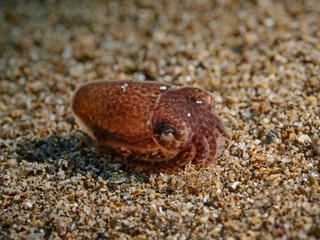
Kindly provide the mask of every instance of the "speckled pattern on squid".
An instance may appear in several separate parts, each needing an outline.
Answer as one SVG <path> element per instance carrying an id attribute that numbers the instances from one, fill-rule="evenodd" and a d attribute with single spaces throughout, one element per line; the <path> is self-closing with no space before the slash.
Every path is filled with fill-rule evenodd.
<path id="1" fill-rule="evenodd" d="M 72 110 L 78 123 L 93 140 L 97 151 L 101 153 L 105 153 L 120 157 L 115 159 L 126 162 L 128 167 L 142 170 L 155 169 L 155 170 L 181 168 L 191 161 L 195 165 L 201 167 L 223 156 L 230 143 L 230 137 L 219 118 L 214 112 L 214 100 L 209 93 L 197 88 L 189 87 L 180 88 L 175 86 L 151 82 L 123 81 L 95 81 L 84 85 L 77 89 L 72 100 Z"/>

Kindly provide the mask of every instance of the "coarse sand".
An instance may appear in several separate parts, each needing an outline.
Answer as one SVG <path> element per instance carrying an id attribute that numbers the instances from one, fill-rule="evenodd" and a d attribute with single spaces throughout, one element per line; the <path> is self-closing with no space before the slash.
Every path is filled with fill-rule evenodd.
<path id="1" fill-rule="evenodd" d="M 0 4 L 0 239 L 261 239 L 320 239 L 320 0 L 253 0 L 249 1 L 221 0 L 211 1 L 207 0 L 119 1 L 114 0 L 68 1 L 48 0 L 44 1 L 2 0 Z M 95 153 L 91 142 L 75 122 L 70 110 L 70 99 L 77 85 L 97 79 L 127 79 L 148 80 L 185 86 L 196 86 L 211 92 L 216 100 L 216 110 L 233 138 L 230 148 L 223 158 L 200 170 L 188 165 L 185 170 L 173 174 L 128 172 L 122 164 L 112 163 Z"/>

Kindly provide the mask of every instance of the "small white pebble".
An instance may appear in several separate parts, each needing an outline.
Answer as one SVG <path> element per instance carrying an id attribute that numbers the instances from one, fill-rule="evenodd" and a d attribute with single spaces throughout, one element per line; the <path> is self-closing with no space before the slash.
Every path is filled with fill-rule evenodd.
<path id="1" fill-rule="evenodd" d="M 160 69 L 159 72 L 160 75 L 164 75 L 165 73 L 166 72 L 162 69 Z"/>
<path id="2" fill-rule="evenodd" d="M 271 165 L 272 164 L 274 163 L 274 157 L 272 155 L 268 154 L 267 153 L 268 161 Z"/>
<path id="3" fill-rule="evenodd" d="M 10 167 L 15 167 L 19 164 L 18 163 L 16 159 L 9 159 L 8 162 L 7 162 Z"/>
<path id="4" fill-rule="evenodd" d="M 215 99 L 217 103 L 222 103 L 223 100 L 221 96 L 216 96 Z"/>
<path id="5" fill-rule="evenodd" d="M 26 207 L 30 209 L 31 207 L 32 209 L 33 204 L 27 201 L 25 204 Z"/>
<path id="6" fill-rule="evenodd" d="M 252 117 L 252 112 L 249 110 L 248 110 L 244 112 L 243 115 L 244 117 L 249 119 L 250 118 Z"/>
<path id="7" fill-rule="evenodd" d="M 50 120 L 53 121 L 57 118 L 56 117 L 55 114 L 50 114 Z"/>
<path id="8" fill-rule="evenodd" d="M 187 116 L 190 117 L 191 117 L 191 113 L 188 113 Z"/>
<path id="9" fill-rule="evenodd" d="M 151 204 L 150 206 L 150 210 L 154 213 L 158 212 L 157 211 L 156 206 L 155 204 Z"/>
<path id="10" fill-rule="evenodd" d="M 166 82 L 172 82 L 172 76 L 171 75 L 167 75 L 162 79 Z"/>
<path id="11" fill-rule="evenodd" d="M 57 98 L 56 101 L 56 103 L 60 105 L 64 104 L 64 102 L 61 98 Z"/>
<path id="12" fill-rule="evenodd" d="M 200 223 L 204 223 L 208 221 L 209 217 L 209 215 L 208 215 L 201 217 L 199 220 Z"/>
<path id="13" fill-rule="evenodd" d="M 287 58 L 278 54 L 275 56 L 275 61 L 280 64 L 286 64 L 288 62 Z"/>
<path id="14" fill-rule="evenodd" d="M 283 67 L 285 66 L 281 65 L 279 67 L 279 72 L 283 72 L 285 68 Z"/>
<path id="15" fill-rule="evenodd" d="M 270 123 L 270 119 L 269 118 L 265 118 L 264 117 L 263 122 L 266 124 Z"/>
<path id="16" fill-rule="evenodd" d="M 182 69 L 181 67 L 176 67 L 174 71 L 175 74 L 177 75 L 181 73 Z"/>
<path id="17" fill-rule="evenodd" d="M 116 184 L 125 182 L 127 178 L 126 177 L 122 177 L 117 180 L 111 181 L 111 182 Z"/>
<path id="18" fill-rule="evenodd" d="M 72 49 L 70 45 L 66 45 L 64 48 L 63 52 L 61 53 L 63 54 L 61 54 L 64 59 L 70 58 L 72 55 L 73 54 Z"/>
<path id="19" fill-rule="evenodd" d="M 270 18 L 268 18 L 264 20 L 264 24 L 269 27 L 273 27 L 274 25 L 274 21 Z"/>
<path id="20" fill-rule="evenodd" d="M 186 205 L 186 209 L 188 210 L 194 207 L 192 203 L 188 202 Z"/>
<path id="21" fill-rule="evenodd" d="M 241 183 L 237 181 L 235 182 L 231 185 L 232 190 L 233 189 L 236 189 L 237 187 L 237 186 Z"/>
<path id="22" fill-rule="evenodd" d="M 165 86 L 160 86 L 160 90 L 167 90 L 167 87 Z"/>
<path id="23" fill-rule="evenodd" d="M 262 142 L 261 141 L 257 139 L 257 140 L 254 141 L 255 144 L 258 145 Z"/>
<path id="24" fill-rule="evenodd" d="M 143 74 L 138 74 L 136 78 L 137 78 L 138 81 L 145 81 L 146 80 L 146 76 Z"/>
<path id="25" fill-rule="evenodd" d="M 249 159 L 249 157 L 248 153 L 244 152 L 243 155 L 244 160 L 245 159 Z"/>
<path id="26" fill-rule="evenodd" d="M 275 138 L 273 142 L 275 142 L 273 143 L 279 145 L 281 143 L 279 138 Z"/>
<path id="27" fill-rule="evenodd" d="M 309 142 L 311 141 L 310 137 L 308 135 L 302 134 L 303 135 L 299 136 L 298 141 L 301 143 L 305 143 L 306 141 Z"/>
<path id="28" fill-rule="evenodd" d="M 195 71 L 195 66 L 190 64 L 188 67 L 188 70 L 192 72 Z"/>
<path id="29" fill-rule="evenodd" d="M 197 104 L 201 104 L 204 103 L 200 100 L 197 100 L 196 102 Z"/>

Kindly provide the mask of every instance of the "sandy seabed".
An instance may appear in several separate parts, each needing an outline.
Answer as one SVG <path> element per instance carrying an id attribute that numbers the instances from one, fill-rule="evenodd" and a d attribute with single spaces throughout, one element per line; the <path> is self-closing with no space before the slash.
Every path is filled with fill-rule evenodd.
<path id="1" fill-rule="evenodd" d="M 306 1 L 300 0 L 202 1 L 61 1 L 0 1 L 0 239 L 244 239 L 320 239 L 320 233 L 320 49 L 320 2 L 316 0 Z M 109 163 L 107 159 L 97 155 L 86 135 L 81 132 L 70 112 L 70 99 L 75 88 L 82 83 L 102 78 L 149 80 L 185 86 L 195 86 L 212 92 L 216 102 L 216 110 L 233 138 L 230 149 L 223 158 L 200 170 L 188 165 L 185 170 L 172 174 L 158 174 L 129 172 L 120 164 Z"/>

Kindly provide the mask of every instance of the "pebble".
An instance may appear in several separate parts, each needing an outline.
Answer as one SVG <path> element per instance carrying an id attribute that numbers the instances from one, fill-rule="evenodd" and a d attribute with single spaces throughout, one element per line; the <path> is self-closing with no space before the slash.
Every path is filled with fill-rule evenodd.
<path id="1" fill-rule="evenodd" d="M 38 80 L 38 81 L 33 82 L 29 84 L 29 87 L 30 91 L 31 91 L 36 94 L 37 93 L 38 93 L 42 90 L 44 86 L 44 82 L 42 80 Z"/>
<path id="2" fill-rule="evenodd" d="M 24 110 L 20 109 L 13 109 L 10 114 L 11 117 L 14 118 L 18 118 L 22 116 L 23 113 L 24 115 Z"/>
<path id="3" fill-rule="evenodd" d="M 8 164 L 10 167 L 14 167 L 18 166 L 18 162 L 17 159 L 10 159 L 8 160 Z"/>
<path id="4" fill-rule="evenodd" d="M 311 141 L 314 151 L 317 155 L 320 155 L 320 137 L 318 135 L 314 135 L 312 138 L 312 141 Z"/>

